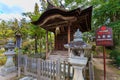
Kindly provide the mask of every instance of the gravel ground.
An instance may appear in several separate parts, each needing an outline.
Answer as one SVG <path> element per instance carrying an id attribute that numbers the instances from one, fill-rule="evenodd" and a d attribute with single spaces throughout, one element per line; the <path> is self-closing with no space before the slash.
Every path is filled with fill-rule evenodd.
<path id="1" fill-rule="evenodd" d="M 111 60 L 110 59 L 106 59 L 106 70 L 107 80 L 120 80 L 120 70 L 115 67 L 112 65 L 110 63 Z M 103 66 L 103 59 L 101 58 L 94 58 L 93 61 L 94 67 L 95 65 L 96 70 L 97 70 L 99 71 L 95 71 L 95 76 L 99 76 L 100 78 L 100 80 L 104 80 L 103 77 L 103 69 L 104 71 Z"/>

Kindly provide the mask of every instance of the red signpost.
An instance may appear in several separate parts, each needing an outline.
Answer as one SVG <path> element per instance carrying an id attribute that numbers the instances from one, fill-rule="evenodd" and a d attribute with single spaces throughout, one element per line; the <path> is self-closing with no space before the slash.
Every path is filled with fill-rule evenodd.
<path id="1" fill-rule="evenodd" d="M 99 46 L 103 46 L 103 53 L 104 67 L 104 80 L 106 80 L 106 59 L 105 46 L 113 46 L 113 41 L 112 36 L 113 38 L 112 33 L 112 28 L 109 28 L 105 26 L 102 26 L 96 30 L 96 45 Z"/>

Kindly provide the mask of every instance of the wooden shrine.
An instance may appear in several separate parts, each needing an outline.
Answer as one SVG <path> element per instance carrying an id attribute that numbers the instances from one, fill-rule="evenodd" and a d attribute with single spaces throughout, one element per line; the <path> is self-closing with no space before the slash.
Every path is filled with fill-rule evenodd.
<path id="1" fill-rule="evenodd" d="M 45 12 L 41 15 L 37 21 L 32 22 L 32 24 L 37 25 L 45 29 L 46 31 L 46 36 L 48 36 L 48 30 L 49 31 L 54 33 L 55 35 L 55 49 L 53 50 L 59 50 L 63 51 L 67 49 L 64 48 L 64 44 L 71 43 L 69 42 L 73 40 L 73 35 L 78 28 L 79 28 L 81 32 L 83 32 L 90 31 L 91 29 L 91 22 L 92 10 L 92 6 L 85 9 L 78 8 L 73 10 L 67 10 L 63 8 L 57 7 L 56 7 L 49 2 L 48 3 L 48 7 Z M 46 48 L 48 47 L 48 37 L 46 39 Z M 57 34 L 56 35 L 56 30 L 59 30 L 59 33 Z M 46 49 L 46 53 L 47 51 L 48 53 L 48 49 Z"/>

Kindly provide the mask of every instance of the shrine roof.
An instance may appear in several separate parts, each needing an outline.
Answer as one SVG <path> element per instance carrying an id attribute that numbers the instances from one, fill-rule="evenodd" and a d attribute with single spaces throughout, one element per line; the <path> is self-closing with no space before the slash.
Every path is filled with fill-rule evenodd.
<path id="1" fill-rule="evenodd" d="M 83 10 L 80 8 L 79 8 L 72 10 L 68 11 L 70 10 L 64 10 L 66 9 L 55 7 L 50 8 L 52 9 L 47 9 L 39 18 L 37 21 L 32 22 L 32 24 L 37 25 L 45 29 L 46 30 L 53 32 L 55 32 L 55 28 L 59 26 L 60 28 L 64 28 L 64 32 L 68 31 L 67 30 L 66 26 L 67 27 L 70 23 L 70 27 L 74 29 L 72 29 L 73 31 L 73 32 L 78 28 L 83 32 L 91 30 L 91 22 L 92 10 L 92 6 L 89 7 Z"/>

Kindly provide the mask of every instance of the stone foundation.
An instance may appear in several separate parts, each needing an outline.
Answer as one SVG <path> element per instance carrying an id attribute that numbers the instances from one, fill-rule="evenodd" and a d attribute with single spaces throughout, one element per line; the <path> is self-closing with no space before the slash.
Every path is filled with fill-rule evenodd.
<path id="1" fill-rule="evenodd" d="M 36 80 L 38 79 L 31 77 L 27 76 L 25 77 L 24 77 L 18 80 Z"/>
<path id="2" fill-rule="evenodd" d="M 11 74 L 11 73 L 16 71 L 16 67 L 15 66 L 11 67 L 7 67 L 9 68 L 3 67 L 1 69 L 0 75 L 5 76 L 9 74 Z"/>

